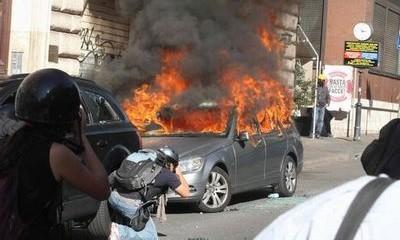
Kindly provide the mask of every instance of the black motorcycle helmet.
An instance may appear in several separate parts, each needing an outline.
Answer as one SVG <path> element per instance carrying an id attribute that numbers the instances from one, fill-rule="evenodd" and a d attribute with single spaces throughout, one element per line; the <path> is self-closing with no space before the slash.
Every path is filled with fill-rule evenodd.
<path id="1" fill-rule="evenodd" d="M 162 165 L 166 166 L 168 163 L 173 165 L 174 167 L 178 166 L 179 160 L 179 155 L 171 148 L 167 146 L 166 146 L 159 148 L 157 151 L 157 158 L 162 164 Z"/>
<path id="2" fill-rule="evenodd" d="M 57 69 L 42 69 L 29 74 L 22 82 L 17 91 L 15 103 L 15 113 L 16 117 L 26 122 L 46 125 L 59 126 L 72 126 L 73 122 L 79 118 L 80 98 L 79 89 L 77 85 L 67 73 Z"/>

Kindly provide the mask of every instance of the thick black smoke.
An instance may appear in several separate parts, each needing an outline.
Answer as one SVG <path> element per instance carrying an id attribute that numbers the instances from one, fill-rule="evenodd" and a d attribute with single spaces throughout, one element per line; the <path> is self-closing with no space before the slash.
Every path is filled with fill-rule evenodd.
<path id="1" fill-rule="evenodd" d="M 128 49 L 124 52 L 122 57 L 104 66 L 95 79 L 119 96 L 123 96 L 133 88 L 145 82 L 151 83 L 154 79 L 155 75 L 160 72 L 161 64 L 160 53 L 161 49 L 188 49 L 187 54 L 180 66 L 185 79 L 190 80 L 192 89 L 179 98 L 188 100 L 215 99 L 224 92 L 224 86 L 218 86 L 218 80 L 225 69 L 236 67 L 243 73 L 257 78 L 257 73 L 261 71 L 267 71 L 272 77 L 276 77 L 280 57 L 276 51 L 267 51 L 260 40 L 257 31 L 263 25 L 269 32 L 274 33 L 274 24 L 270 13 L 275 10 L 275 16 L 279 18 L 278 11 L 295 0 L 119 0 L 118 4 L 123 14 L 131 18 L 130 40 Z"/>

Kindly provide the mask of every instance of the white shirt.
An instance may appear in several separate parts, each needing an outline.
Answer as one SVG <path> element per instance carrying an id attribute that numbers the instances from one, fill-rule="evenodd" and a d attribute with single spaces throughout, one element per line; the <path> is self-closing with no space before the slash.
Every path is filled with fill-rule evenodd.
<path id="1" fill-rule="evenodd" d="M 258 240 L 264 239 L 269 240 L 333 240 L 351 203 L 360 189 L 376 177 L 368 176 L 364 176 L 321 194 L 299 205 L 280 216 L 258 235 L 255 239 Z M 379 197 L 369 211 L 360 226 L 354 240 L 379 240 L 400 239 L 400 181 L 396 181 L 385 190 Z"/>

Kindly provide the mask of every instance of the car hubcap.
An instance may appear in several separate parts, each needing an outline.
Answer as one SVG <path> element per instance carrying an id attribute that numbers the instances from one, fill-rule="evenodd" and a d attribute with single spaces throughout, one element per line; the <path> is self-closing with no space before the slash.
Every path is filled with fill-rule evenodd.
<path id="1" fill-rule="evenodd" d="M 293 192 L 295 188 L 296 184 L 296 168 L 293 162 L 292 161 L 288 161 L 288 162 L 285 169 L 285 181 L 286 187 L 289 192 Z"/>
<path id="2" fill-rule="evenodd" d="M 215 172 L 211 172 L 206 187 L 206 191 L 203 197 L 202 201 L 207 207 L 212 208 L 217 208 L 222 206 L 225 202 L 227 198 L 228 194 L 228 185 L 227 181 L 224 176 L 219 173 Z"/>

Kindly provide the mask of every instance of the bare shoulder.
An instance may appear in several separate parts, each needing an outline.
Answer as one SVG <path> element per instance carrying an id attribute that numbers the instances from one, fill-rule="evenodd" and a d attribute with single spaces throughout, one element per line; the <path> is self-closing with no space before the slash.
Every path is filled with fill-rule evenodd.
<path id="1" fill-rule="evenodd" d="M 51 169 L 54 176 L 57 181 L 61 181 L 62 179 L 62 172 L 64 172 L 64 169 L 69 167 L 69 165 L 79 161 L 78 157 L 69 149 L 65 146 L 61 144 L 57 143 L 53 143 L 50 149 L 50 153 L 49 156 Z"/>
<path id="2" fill-rule="evenodd" d="M 50 159 L 54 158 L 57 159 L 76 158 L 78 157 L 69 149 L 64 145 L 59 143 L 53 143 L 50 150 Z"/>

